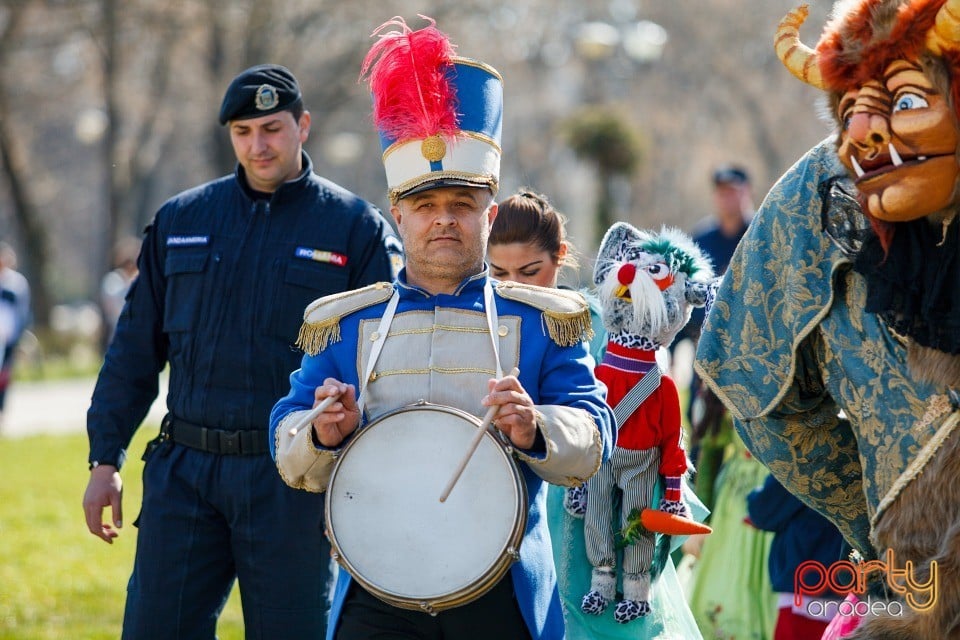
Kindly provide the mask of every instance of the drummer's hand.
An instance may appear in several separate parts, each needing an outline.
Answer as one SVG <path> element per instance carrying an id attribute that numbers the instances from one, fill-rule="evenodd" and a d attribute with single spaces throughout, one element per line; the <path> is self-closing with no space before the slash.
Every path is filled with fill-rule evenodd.
<path id="1" fill-rule="evenodd" d="M 315 388 L 315 400 L 314 407 L 326 398 L 334 396 L 340 396 L 339 400 L 331 404 L 313 420 L 312 425 L 317 439 L 323 446 L 331 448 L 339 446 L 345 438 L 355 431 L 359 423 L 360 415 L 356 400 L 356 393 L 354 385 L 346 384 L 333 378 L 326 378 L 322 386 Z"/>
<path id="2" fill-rule="evenodd" d="M 119 534 L 119 530 L 122 525 L 122 480 L 115 466 L 109 465 L 101 465 L 92 469 L 86 490 L 83 499 L 83 508 L 88 529 L 94 535 L 111 544 Z M 112 525 L 108 522 L 103 522 L 103 509 L 111 507 L 111 515 Z"/>
<path id="3" fill-rule="evenodd" d="M 489 394 L 481 401 L 484 406 L 500 405 L 500 408 L 493 422 L 494 426 L 507 436 L 513 445 L 517 448 L 527 450 L 533 447 L 537 431 L 536 420 L 536 412 L 533 401 L 521 385 L 517 377 L 509 375 L 499 380 L 491 379 L 488 383 Z"/>

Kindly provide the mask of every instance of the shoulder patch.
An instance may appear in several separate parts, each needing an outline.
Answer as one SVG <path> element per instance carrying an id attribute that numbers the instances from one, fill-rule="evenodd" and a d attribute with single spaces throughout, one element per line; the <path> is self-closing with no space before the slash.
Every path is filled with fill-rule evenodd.
<path id="1" fill-rule="evenodd" d="M 388 300 L 392 295 L 394 290 L 391 283 L 380 282 L 361 288 L 322 297 L 310 303 L 304 311 L 304 320 L 295 345 L 309 355 L 316 355 L 322 351 L 330 344 L 340 340 L 340 320 L 357 311 Z"/>
<path id="2" fill-rule="evenodd" d="M 497 284 L 494 291 L 503 298 L 529 305 L 541 311 L 551 339 L 560 346 L 571 346 L 590 339 L 594 336 L 591 324 L 589 307 L 583 295 L 576 291 L 543 287 L 513 282 L 504 281 Z"/>

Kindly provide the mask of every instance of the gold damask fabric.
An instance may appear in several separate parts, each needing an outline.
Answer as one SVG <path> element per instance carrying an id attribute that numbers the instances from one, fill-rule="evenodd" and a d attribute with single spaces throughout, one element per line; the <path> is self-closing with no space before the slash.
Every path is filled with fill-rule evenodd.
<path id="1" fill-rule="evenodd" d="M 857 237 L 868 227 L 854 201 L 844 195 L 852 192 L 834 152 L 834 142 L 829 138 L 812 149 L 773 186 L 737 250 L 707 320 L 697 349 L 696 370 L 732 413 L 735 426 L 748 447 L 790 491 L 834 522 L 851 544 L 868 558 L 878 554 L 871 539 L 872 527 L 910 479 L 914 477 L 959 420 L 944 390 L 914 381 L 907 371 L 905 346 L 876 315 L 864 313 L 865 280 L 850 268 Z"/>

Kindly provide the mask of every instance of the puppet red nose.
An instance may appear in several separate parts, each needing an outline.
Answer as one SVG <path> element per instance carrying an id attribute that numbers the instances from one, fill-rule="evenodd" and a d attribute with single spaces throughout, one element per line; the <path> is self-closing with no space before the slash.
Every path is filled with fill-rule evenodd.
<path id="1" fill-rule="evenodd" d="M 628 263 L 621 266 L 617 274 L 618 280 L 622 285 L 628 285 L 633 282 L 636 274 L 636 265 Z"/>

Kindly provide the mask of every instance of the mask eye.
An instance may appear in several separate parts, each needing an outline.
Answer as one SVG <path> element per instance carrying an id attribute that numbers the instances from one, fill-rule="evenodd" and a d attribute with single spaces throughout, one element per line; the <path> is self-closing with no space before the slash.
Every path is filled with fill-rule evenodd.
<path id="1" fill-rule="evenodd" d="M 914 93 L 902 93 L 897 99 L 894 105 L 893 112 L 924 108 L 929 106 L 928 100 Z"/>
<path id="2" fill-rule="evenodd" d="M 663 280 L 669 276 L 669 269 L 665 263 L 654 263 L 644 267 L 648 274 L 655 280 Z"/>

